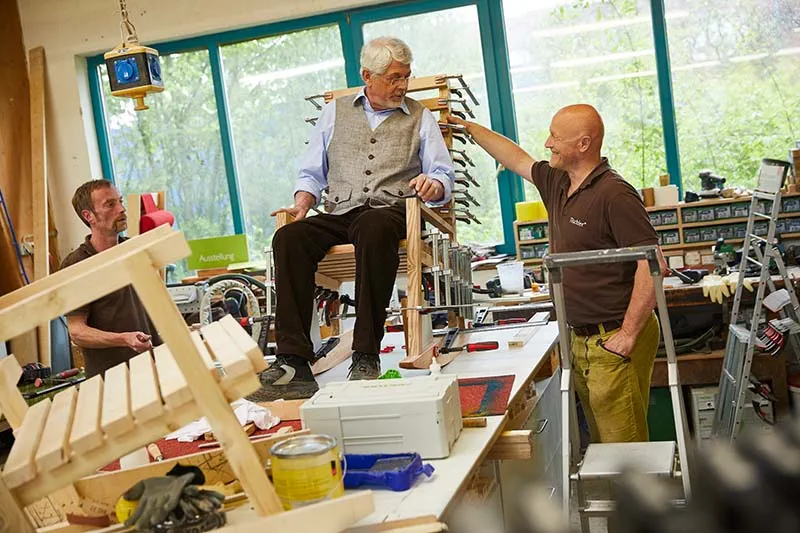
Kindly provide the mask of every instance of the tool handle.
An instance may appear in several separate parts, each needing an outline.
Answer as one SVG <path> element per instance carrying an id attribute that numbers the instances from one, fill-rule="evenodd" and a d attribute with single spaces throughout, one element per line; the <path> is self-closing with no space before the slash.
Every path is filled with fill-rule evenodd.
<path id="1" fill-rule="evenodd" d="M 64 379 L 75 376 L 76 375 L 80 372 L 80 369 L 76 368 L 72 368 L 72 369 L 67 370 L 57 373 L 54 377 L 54 378 L 59 379 Z"/>
<path id="2" fill-rule="evenodd" d="M 156 461 L 163 461 L 164 458 L 162 453 L 159 448 L 155 443 L 152 443 L 147 446 L 147 450 L 151 457 Z"/>
<path id="3" fill-rule="evenodd" d="M 521 317 L 517 317 L 515 318 L 501 319 L 496 322 L 496 325 L 506 325 L 522 323 L 526 323 L 527 319 Z"/>
<path id="4" fill-rule="evenodd" d="M 499 348 L 499 343 L 496 341 L 487 341 L 485 342 L 470 343 L 466 345 L 466 347 L 468 352 L 485 351 L 495 350 Z"/>

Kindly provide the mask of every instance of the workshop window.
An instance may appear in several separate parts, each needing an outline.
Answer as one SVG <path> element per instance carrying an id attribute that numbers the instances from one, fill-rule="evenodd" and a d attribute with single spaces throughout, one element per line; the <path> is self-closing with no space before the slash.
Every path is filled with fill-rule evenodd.
<path id="1" fill-rule="evenodd" d="M 165 91 L 146 99 L 149 111 L 135 112 L 132 98 L 111 98 L 105 64 L 99 66 L 108 137 L 116 187 L 124 194 L 166 191 L 166 206 L 175 216 L 175 224 L 190 239 L 233 234 L 230 202 L 221 144 L 219 124 L 207 50 L 162 55 L 160 59 L 165 81 Z M 179 267 L 178 276 L 186 274 L 185 261 Z"/>
<path id="2" fill-rule="evenodd" d="M 526 0 L 503 0 L 504 13 L 517 126 L 521 145 L 537 159 L 549 159 L 550 153 L 543 146 L 548 136 L 550 119 L 559 108 L 580 101 L 595 106 L 603 117 L 605 124 L 604 156 L 608 157 L 611 165 L 636 188 L 658 186 L 658 176 L 666 171 L 666 166 L 649 0 L 586 2 L 561 1 L 533 2 Z M 527 183 L 527 198 L 538 198 L 538 192 Z M 667 18 L 686 17 L 688 13 L 675 14 L 668 11 Z"/>
<path id="3" fill-rule="evenodd" d="M 345 65 L 338 26 L 332 25 L 232 44 L 221 47 L 225 85 L 229 106 L 234 148 L 251 260 L 264 257 L 263 252 L 275 231 L 275 220 L 269 213 L 279 208 L 291 204 L 300 158 L 304 152 L 312 126 L 303 119 L 320 116 L 318 112 L 304 97 L 346 87 Z"/>
<path id="4" fill-rule="evenodd" d="M 364 42 L 380 36 L 389 35 L 401 38 L 410 46 L 414 56 L 413 76 L 422 77 L 438 74 L 462 74 L 481 105 L 475 106 L 466 94 L 462 94 L 477 118 L 470 119 L 489 126 L 490 119 L 478 15 L 476 6 L 470 5 L 456 8 L 368 23 L 363 26 Z M 476 146 L 460 144 L 454 141 L 453 148 L 466 150 L 476 166 L 468 169 L 482 186 L 470 188 L 470 192 L 479 202 L 481 206 L 471 206 L 470 211 L 480 220 L 481 224 L 458 224 L 459 241 L 473 243 L 493 243 L 503 242 L 503 222 L 500 213 L 500 202 L 495 176 L 495 163 L 485 152 Z M 426 98 L 438 95 L 421 93 L 414 98 Z M 453 110 L 462 110 L 460 105 L 454 103 Z M 472 36 L 469 38 L 453 38 L 456 36 Z"/>
<path id="5" fill-rule="evenodd" d="M 753 187 L 762 157 L 787 159 L 788 152 L 800 137 L 800 124 L 797 119 L 800 102 L 800 4 L 793 0 L 766 2 L 759 0 L 740 0 L 733 2 L 710 0 L 699 3 L 687 0 L 665 0 L 667 12 L 684 12 L 688 16 L 667 20 L 681 167 L 685 190 L 700 191 L 699 171 L 708 168 L 727 178 L 729 184 Z"/>

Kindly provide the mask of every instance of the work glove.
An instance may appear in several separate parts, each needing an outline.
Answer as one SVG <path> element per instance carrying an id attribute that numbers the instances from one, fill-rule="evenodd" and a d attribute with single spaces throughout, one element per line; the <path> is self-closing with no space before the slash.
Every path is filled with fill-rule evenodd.
<path id="1" fill-rule="evenodd" d="M 178 477 L 173 476 L 155 477 L 142 480 L 126 491 L 123 496 L 128 501 L 140 501 L 135 511 L 125 522 L 125 526 L 129 527 L 134 526 L 137 531 L 147 530 L 164 521 L 170 513 L 178 507 L 184 489 L 194 477 L 194 473 L 188 473 Z"/>
<path id="2" fill-rule="evenodd" d="M 738 283 L 739 273 L 731 273 L 723 278 L 723 282 L 729 286 L 730 293 L 731 295 L 735 294 L 736 288 Z M 753 292 L 752 282 L 758 278 L 748 278 L 744 277 L 743 280 L 743 287 L 749 291 Z"/>
<path id="3" fill-rule="evenodd" d="M 704 296 L 709 297 L 711 301 L 722 304 L 723 300 L 723 296 L 728 298 L 730 295 L 728 285 L 724 283 L 721 276 L 711 274 L 703 277 L 702 282 L 703 292 Z"/>
<path id="4" fill-rule="evenodd" d="M 224 495 L 216 491 L 203 489 L 196 485 L 189 485 L 184 488 L 180 499 L 178 505 L 184 516 L 191 518 L 213 512 L 221 508 L 224 502 Z"/>

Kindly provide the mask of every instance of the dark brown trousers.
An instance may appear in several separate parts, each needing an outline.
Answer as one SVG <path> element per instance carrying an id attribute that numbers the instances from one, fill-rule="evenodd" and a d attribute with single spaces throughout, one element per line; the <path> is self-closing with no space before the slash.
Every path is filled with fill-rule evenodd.
<path id="1" fill-rule="evenodd" d="M 355 279 L 355 298 L 357 307 L 352 350 L 377 355 L 384 332 L 385 310 L 389 303 L 399 264 L 398 247 L 406 232 L 404 206 L 375 208 L 362 206 L 340 215 L 325 214 L 309 217 L 280 228 L 273 238 L 277 300 L 276 323 L 276 339 L 279 354 L 292 354 L 311 360 L 313 356 L 313 346 L 309 335 L 314 307 L 315 272 L 318 264 L 333 245 L 352 243 L 355 248 L 356 272 Z"/>

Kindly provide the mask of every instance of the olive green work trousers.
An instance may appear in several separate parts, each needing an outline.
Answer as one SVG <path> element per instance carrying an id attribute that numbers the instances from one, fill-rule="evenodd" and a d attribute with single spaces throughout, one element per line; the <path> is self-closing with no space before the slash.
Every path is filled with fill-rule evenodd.
<path id="1" fill-rule="evenodd" d="M 606 331 L 600 325 L 600 333 L 589 336 L 571 335 L 573 377 L 574 386 L 580 400 L 588 425 L 592 442 L 608 443 L 613 442 L 636 442 L 649 440 L 647 418 L 651 377 L 655 358 L 660 338 L 660 328 L 657 316 L 653 312 L 638 336 L 632 351 L 627 358 L 605 349 L 603 344 L 620 329 Z"/>

